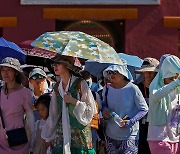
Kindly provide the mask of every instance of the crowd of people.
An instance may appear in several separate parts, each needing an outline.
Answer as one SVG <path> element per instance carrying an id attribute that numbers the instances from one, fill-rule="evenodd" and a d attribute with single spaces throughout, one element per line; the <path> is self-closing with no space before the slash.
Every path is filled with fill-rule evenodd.
<path id="1" fill-rule="evenodd" d="M 52 66 L 54 75 L 50 76 L 40 67 L 31 65 L 21 66 L 17 59 L 10 57 L 3 59 L 0 65 L 1 76 L 0 113 L 0 154 L 96 154 L 94 153 L 103 154 L 180 154 L 180 106 L 179 102 L 180 98 L 180 59 L 174 55 L 166 54 L 161 57 L 159 62 L 157 59 L 148 57 L 144 59 L 141 68 L 135 70 L 135 74 L 139 74 L 144 79 L 139 82 L 135 82 L 127 66 L 126 61 L 122 60 L 124 64 L 118 65 L 112 64 L 103 71 L 102 77 L 99 81 L 88 72 L 74 67 L 74 58 L 66 56 L 56 56 L 53 60 Z"/>

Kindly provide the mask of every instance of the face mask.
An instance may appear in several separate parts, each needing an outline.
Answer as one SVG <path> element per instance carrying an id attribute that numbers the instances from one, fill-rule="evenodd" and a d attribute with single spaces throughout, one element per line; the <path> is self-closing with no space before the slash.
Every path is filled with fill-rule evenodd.
<path id="1" fill-rule="evenodd" d="M 48 85 L 47 80 L 45 81 L 43 86 L 44 90 L 47 90 L 48 89 Z"/>
<path id="2" fill-rule="evenodd" d="M 34 89 L 33 85 L 29 82 L 29 87 L 33 92 L 34 90 Z"/>

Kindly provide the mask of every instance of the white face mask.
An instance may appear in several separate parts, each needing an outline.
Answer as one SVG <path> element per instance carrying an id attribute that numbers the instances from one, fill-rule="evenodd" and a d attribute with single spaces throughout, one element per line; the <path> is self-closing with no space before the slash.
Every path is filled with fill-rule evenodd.
<path id="1" fill-rule="evenodd" d="M 43 87 L 46 91 L 48 88 L 48 86 L 47 79 L 44 83 Z"/>
<path id="2" fill-rule="evenodd" d="M 32 84 L 31 83 L 30 81 L 29 83 L 29 87 L 33 92 L 34 90 L 34 88 Z"/>

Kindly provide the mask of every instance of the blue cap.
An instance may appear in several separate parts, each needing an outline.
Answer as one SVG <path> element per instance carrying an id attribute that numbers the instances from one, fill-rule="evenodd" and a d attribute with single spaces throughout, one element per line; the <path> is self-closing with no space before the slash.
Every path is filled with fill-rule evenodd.
<path id="1" fill-rule="evenodd" d="M 47 75 L 46 74 L 42 69 L 38 68 L 35 68 L 30 72 L 29 77 L 30 78 L 37 74 L 39 74 L 45 77 L 46 79 Z"/>

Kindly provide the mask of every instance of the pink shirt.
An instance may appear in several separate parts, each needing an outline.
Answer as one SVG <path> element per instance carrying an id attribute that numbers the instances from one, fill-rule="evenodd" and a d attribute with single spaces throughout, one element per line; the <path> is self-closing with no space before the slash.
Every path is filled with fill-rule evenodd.
<path id="1" fill-rule="evenodd" d="M 31 110 L 31 101 L 32 99 L 31 95 L 30 90 L 24 87 L 19 90 L 16 91 L 9 94 L 8 98 L 7 99 L 7 94 L 6 96 L 2 90 L 1 93 L 1 97 L 0 104 L 3 116 L 5 123 L 6 130 L 10 130 L 22 127 L 24 127 L 23 119 L 26 111 Z M 28 153 L 28 144 L 24 145 L 21 145 L 16 147 L 10 148 L 9 147 L 7 140 L 4 134 L 4 130 L 2 126 L 1 117 L 0 119 L 0 153 L 6 154 L 7 153 L 11 153 L 15 154 L 17 153 L 19 154 Z"/>

